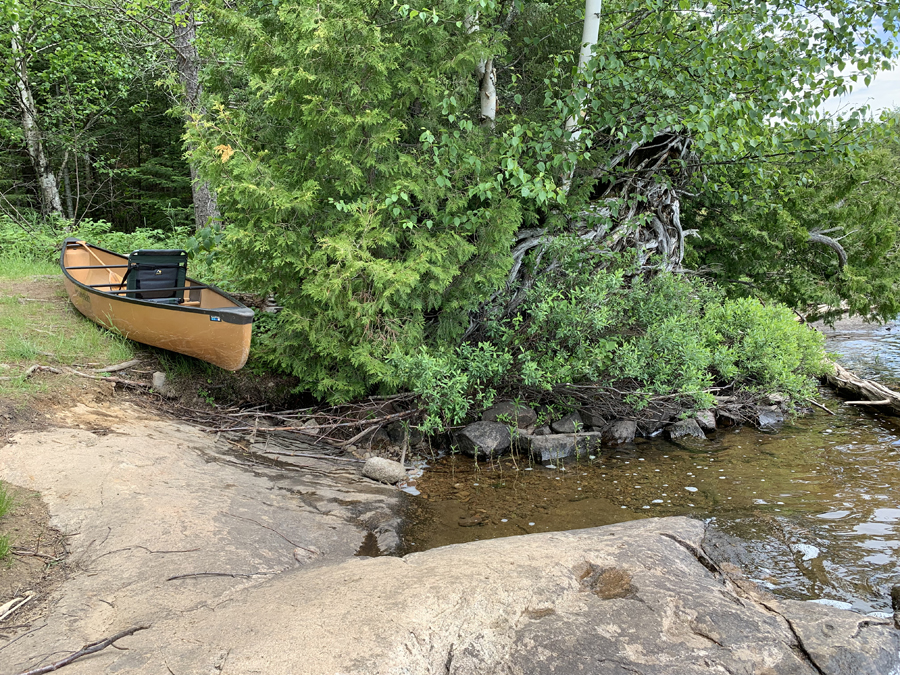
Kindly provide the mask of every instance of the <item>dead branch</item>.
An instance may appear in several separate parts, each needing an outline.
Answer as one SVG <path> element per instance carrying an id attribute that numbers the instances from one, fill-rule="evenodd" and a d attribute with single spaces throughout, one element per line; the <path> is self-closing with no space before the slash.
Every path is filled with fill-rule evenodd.
<path id="1" fill-rule="evenodd" d="M 330 455 L 307 453 L 286 451 L 266 450 L 259 454 L 268 454 L 280 456 L 297 457 L 301 457 L 317 459 L 360 463 L 365 462 L 365 460 L 347 457 L 339 457 Z"/>
<path id="2" fill-rule="evenodd" d="M 99 373 L 107 372 L 108 373 L 121 371 L 133 367 L 143 362 L 140 358 L 117 364 L 103 367 L 90 369 L 90 372 Z"/>
<path id="3" fill-rule="evenodd" d="M 41 675 L 58 670 L 60 668 L 71 663 L 80 658 L 100 651 L 110 646 L 113 646 L 116 641 L 142 630 L 148 629 L 151 626 L 145 625 L 130 628 L 120 632 L 112 636 L 93 643 L 87 644 L 81 649 L 60 660 L 53 663 L 20 673 L 20 675 Z"/>
<path id="4" fill-rule="evenodd" d="M 356 420 L 348 422 L 325 424 L 314 427 L 275 427 L 267 428 L 251 426 L 211 428 L 203 428 L 203 430 L 211 433 L 222 432 L 247 431 L 268 431 L 272 432 L 279 431 L 290 431 L 318 437 L 319 430 L 346 427 L 381 425 L 393 421 L 405 419 L 415 416 L 420 411 L 416 409 L 369 420 Z"/>
<path id="5" fill-rule="evenodd" d="M 830 237 L 824 235 L 819 232 L 811 232 L 807 240 L 811 243 L 815 243 L 822 244 L 831 248 L 837 254 L 839 261 L 839 266 L 842 270 L 846 266 L 848 259 L 846 252 L 840 243 L 836 240 Z"/>
<path id="6" fill-rule="evenodd" d="M 0 622 L 3 621 L 37 596 L 34 592 L 30 592 L 23 596 L 17 597 L 1 606 L 0 607 Z"/>
<path id="7" fill-rule="evenodd" d="M 834 416 L 837 414 L 835 413 L 825 406 L 819 403 L 812 399 L 807 399 L 808 402 Z"/>
<path id="8" fill-rule="evenodd" d="M 200 577 L 226 577 L 237 578 L 241 577 L 246 578 L 252 578 L 255 574 L 233 573 L 205 572 L 195 573 L 173 576 L 166 579 L 168 581 Z"/>
<path id="9" fill-rule="evenodd" d="M 876 382 L 859 377 L 838 364 L 833 364 L 833 372 L 824 377 L 825 382 L 839 391 L 856 395 L 857 400 L 845 402 L 849 405 L 860 405 L 883 406 L 885 411 L 900 416 L 900 394 Z"/>
<path id="10" fill-rule="evenodd" d="M 255 520 L 227 512 L 219 512 L 229 516 L 244 521 L 253 523 L 274 533 L 296 548 L 300 548 L 314 554 L 317 552 L 313 550 L 298 544 L 289 539 L 279 531 Z"/>

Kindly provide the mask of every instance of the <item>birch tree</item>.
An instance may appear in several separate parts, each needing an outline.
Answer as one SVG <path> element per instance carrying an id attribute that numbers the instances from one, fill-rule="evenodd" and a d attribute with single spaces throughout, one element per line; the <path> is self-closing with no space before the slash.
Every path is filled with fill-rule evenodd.
<path id="1" fill-rule="evenodd" d="M 14 21 L 11 26 L 11 52 L 14 68 L 14 76 L 17 102 L 20 110 L 26 149 L 34 167 L 40 189 L 42 212 L 46 214 L 62 216 L 63 212 L 61 199 L 56 180 L 45 149 L 39 122 L 39 115 L 32 91 L 28 71 L 28 56 L 22 44 L 22 32 L 18 21 Z"/>

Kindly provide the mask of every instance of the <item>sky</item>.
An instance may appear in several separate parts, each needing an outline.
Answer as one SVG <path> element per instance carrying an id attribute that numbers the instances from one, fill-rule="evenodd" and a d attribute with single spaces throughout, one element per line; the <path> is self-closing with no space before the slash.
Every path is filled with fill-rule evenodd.
<path id="1" fill-rule="evenodd" d="M 829 99 L 823 106 L 823 111 L 831 113 L 867 104 L 872 107 L 872 112 L 876 114 L 883 109 L 889 109 L 900 106 L 900 67 L 895 66 L 895 70 L 880 72 L 868 87 L 863 86 L 862 79 L 856 84 L 853 92 L 848 95 Z"/>

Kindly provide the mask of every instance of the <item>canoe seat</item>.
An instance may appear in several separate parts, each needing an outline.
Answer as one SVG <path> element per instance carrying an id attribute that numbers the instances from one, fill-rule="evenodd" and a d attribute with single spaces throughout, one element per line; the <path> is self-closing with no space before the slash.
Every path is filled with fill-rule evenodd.
<path id="1" fill-rule="evenodd" d="M 181 290 L 185 286 L 187 269 L 187 253 L 183 250 L 135 250 L 128 256 L 129 266 L 125 276 L 126 288 L 130 291 L 139 291 L 129 297 L 166 304 L 178 304 L 185 292 Z"/>

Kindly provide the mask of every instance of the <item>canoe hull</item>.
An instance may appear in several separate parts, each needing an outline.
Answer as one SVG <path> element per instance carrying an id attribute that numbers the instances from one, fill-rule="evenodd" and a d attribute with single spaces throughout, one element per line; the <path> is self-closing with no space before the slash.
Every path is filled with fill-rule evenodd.
<path id="1" fill-rule="evenodd" d="M 211 287 L 204 287 L 204 304 L 220 306 L 203 308 L 161 304 L 123 297 L 94 289 L 79 281 L 66 269 L 64 248 L 62 263 L 66 291 L 72 303 L 85 317 L 134 341 L 191 356 L 231 371 L 241 369 L 248 358 L 251 338 L 253 312 L 226 294 Z M 95 251 L 102 251 L 106 260 L 115 263 L 123 257 L 93 246 Z M 86 263 L 86 257 L 75 254 L 74 264 Z M 187 297 L 199 297 L 200 290 L 186 292 Z M 200 285 L 189 279 L 189 285 Z"/>

